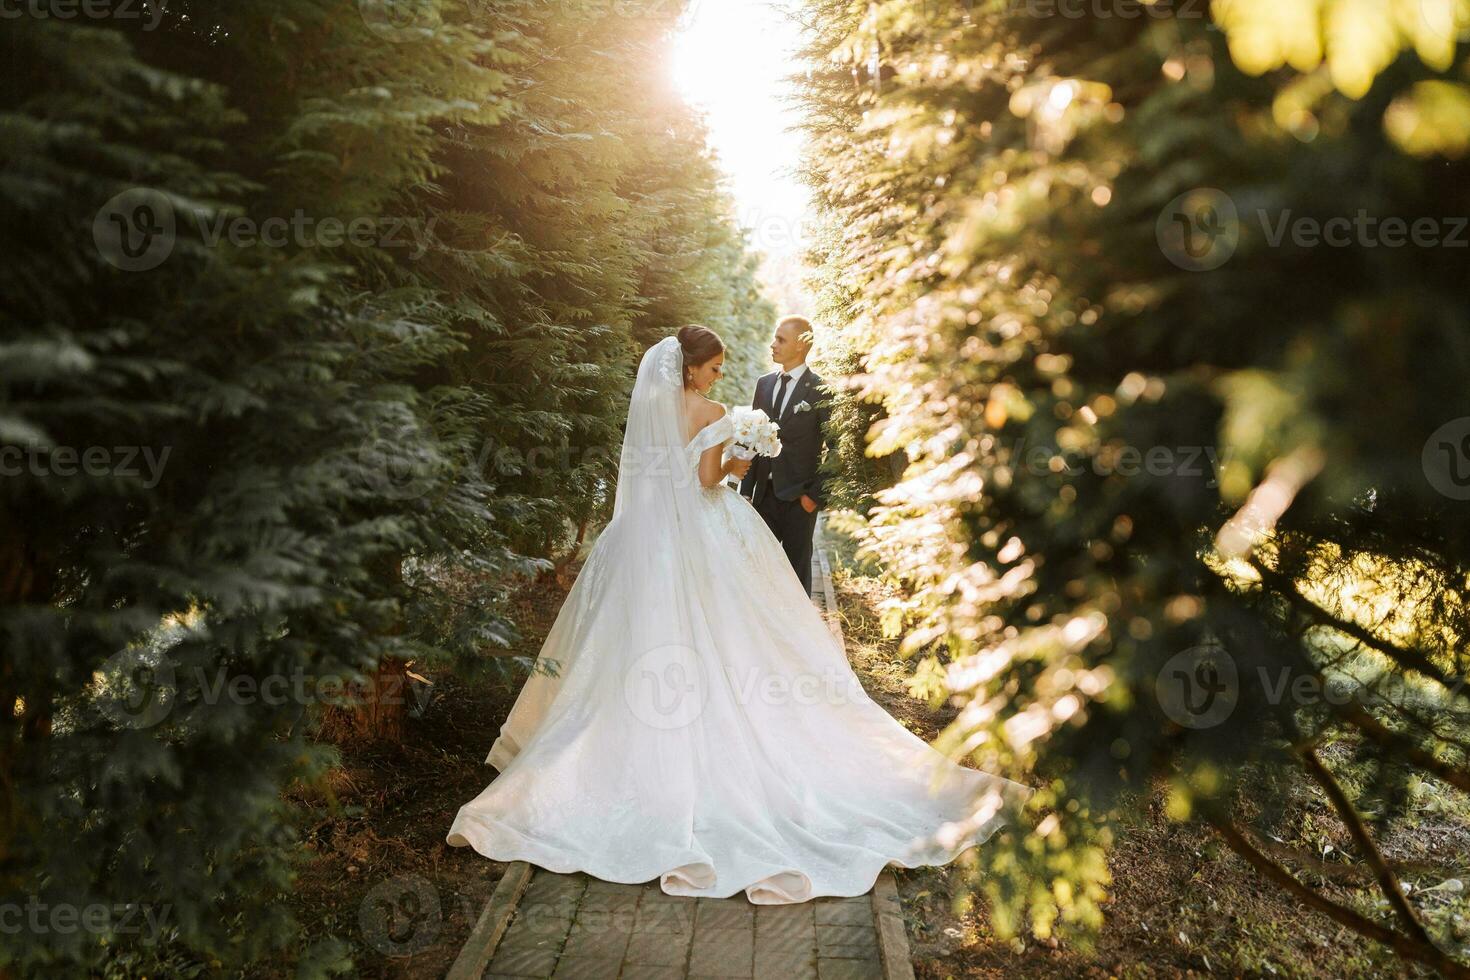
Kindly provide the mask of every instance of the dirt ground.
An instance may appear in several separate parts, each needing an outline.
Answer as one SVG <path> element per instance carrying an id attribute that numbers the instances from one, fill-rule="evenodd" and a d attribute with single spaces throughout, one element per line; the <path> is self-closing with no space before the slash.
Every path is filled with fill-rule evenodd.
<path id="1" fill-rule="evenodd" d="M 1399 963 L 1384 950 L 1297 906 L 1206 833 L 1165 820 L 1158 806 L 1142 800 L 1132 825 L 1122 829 L 1110 861 L 1114 883 L 1105 927 L 1090 945 L 1000 939 L 989 928 L 983 901 L 965 907 L 962 867 L 900 871 L 899 881 L 916 974 L 922 980 L 993 977 L 1164 977 L 1229 976 L 1338 978 L 1430 975 Z M 443 842 L 453 814 L 487 784 L 494 771 L 482 762 L 523 678 L 464 680 L 443 670 L 432 675 L 435 696 L 423 718 L 411 719 L 408 737 L 398 746 L 348 745 L 330 786 L 335 805 L 322 792 L 300 796 L 309 816 L 302 833 L 311 856 L 302 867 L 291 900 L 311 939 L 332 935 L 351 944 L 360 978 L 439 978 L 445 974 L 504 869 L 502 865 Z M 881 636 L 876 609 L 883 586 L 839 566 L 839 603 L 850 657 L 868 689 L 889 711 L 922 736 L 933 737 L 948 717 L 909 696 L 903 685 L 909 667 L 896 656 L 896 643 Z M 1421 864 L 1426 873 L 1406 879 L 1425 890 L 1456 874 L 1470 878 L 1470 819 L 1430 797 L 1419 825 L 1392 838 L 1393 859 Z M 544 586 L 520 596 L 515 614 L 525 637 L 514 653 L 534 655 L 564 596 L 557 587 Z M 1330 842 L 1345 843 L 1325 808 L 1306 800 L 1285 843 L 1319 852 Z M 1421 907 L 1464 925 L 1463 897 L 1440 889 L 1423 897 Z M 1335 887 L 1332 896 L 1368 909 L 1374 897 L 1370 888 Z M 284 962 L 255 975 L 285 976 Z"/>
<path id="2" fill-rule="evenodd" d="M 443 978 L 506 868 L 466 848 L 449 848 L 444 839 L 458 807 L 474 798 L 492 779 L 496 771 L 483 761 L 524 679 L 524 671 L 500 680 L 490 677 L 468 681 L 447 670 L 427 672 L 434 695 L 422 717 L 411 719 L 402 745 L 340 745 L 343 763 L 330 780 L 331 797 L 315 792 L 296 797 L 312 816 L 303 827 L 303 841 L 311 856 L 301 866 L 292 896 L 294 912 L 306 927 L 306 942 L 328 936 L 349 942 L 356 965 L 353 976 L 365 978 Z M 549 584 L 521 594 L 511 612 L 524 637 L 508 654 L 534 657 L 564 598 L 564 591 Z M 257 977 L 287 976 L 285 963 L 266 966 Z"/>

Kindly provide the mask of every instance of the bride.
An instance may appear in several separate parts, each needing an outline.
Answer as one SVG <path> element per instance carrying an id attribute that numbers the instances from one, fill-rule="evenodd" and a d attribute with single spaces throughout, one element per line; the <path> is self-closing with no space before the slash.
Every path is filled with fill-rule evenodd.
<path id="1" fill-rule="evenodd" d="M 717 335 L 693 325 L 651 347 L 642 359 L 631 399 L 612 519 L 592 549 L 489 756 L 501 775 L 456 815 L 446 841 L 500 861 L 523 860 L 557 873 L 579 871 L 616 883 L 657 880 L 666 894 L 725 898 L 742 891 L 757 905 L 865 894 L 886 865 L 944 864 L 997 829 L 1004 800 L 1029 793 L 1019 784 L 958 766 L 908 731 L 865 695 L 835 638 L 806 594 L 780 545 L 749 502 L 721 481 L 750 465 L 725 455 L 734 427 L 724 407 L 703 397 L 721 374 L 725 351 Z"/>

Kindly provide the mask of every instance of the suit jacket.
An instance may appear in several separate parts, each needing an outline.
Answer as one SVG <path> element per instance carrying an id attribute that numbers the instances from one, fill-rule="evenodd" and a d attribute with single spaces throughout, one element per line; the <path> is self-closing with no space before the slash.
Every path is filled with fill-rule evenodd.
<path id="1" fill-rule="evenodd" d="M 764 411 L 777 422 L 783 449 L 777 458 L 757 457 L 740 486 L 741 493 L 750 498 L 769 475 L 772 480 L 776 497 L 784 501 L 798 500 L 804 493 L 816 501 L 819 507 L 825 505 L 825 476 L 819 468 L 827 441 L 825 428 L 830 415 L 829 395 L 821 378 L 809 366 L 786 399 L 786 408 L 777 419 L 773 407 L 779 371 L 762 376 L 757 383 L 752 407 Z M 811 410 L 799 412 L 795 408 L 805 401 Z"/>

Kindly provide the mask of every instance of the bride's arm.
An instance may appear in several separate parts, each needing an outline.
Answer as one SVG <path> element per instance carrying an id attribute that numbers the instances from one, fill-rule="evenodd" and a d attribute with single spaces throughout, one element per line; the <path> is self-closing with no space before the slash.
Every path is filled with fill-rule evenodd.
<path id="1" fill-rule="evenodd" d="M 698 468 L 699 479 L 703 487 L 711 488 L 722 482 L 727 475 L 733 474 L 742 479 L 750 466 L 750 462 L 732 458 L 722 461 L 724 444 L 717 444 L 702 452 Z"/>

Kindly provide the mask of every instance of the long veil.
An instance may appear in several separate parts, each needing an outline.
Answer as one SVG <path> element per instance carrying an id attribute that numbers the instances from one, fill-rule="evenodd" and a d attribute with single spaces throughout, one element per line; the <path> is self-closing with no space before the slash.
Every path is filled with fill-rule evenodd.
<path id="1" fill-rule="evenodd" d="M 696 522 L 698 483 L 692 460 L 688 459 L 682 418 L 683 360 L 681 344 L 671 336 L 650 347 L 641 360 L 631 397 L 620 461 L 613 516 L 593 546 L 545 642 L 538 667 L 513 708 L 486 760 L 502 771 L 523 748 L 562 691 L 574 661 L 588 651 L 613 646 L 612 654 L 578 679 L 599 676 L 602 685 L 582 692 L 567 691 L 589 710 L 602 699 L 617 696 L 617 710 L 630 711 L 637 720 L 665 709 L 652 703 L 659 687 L 645 687 L 639 680 L 647 673 L 699 683 L 708 669 L 691 638 L 700 626 L 690 621 L 691 582 L 697 578 L 684 535 Z"/>
<path id="2" fill-rule="evenodd" d="M 676 338 L 666 338 L 648 349 L 641 360 L 631 398 L 620 461 L 613 520 L 658 523 L 660 518 L 676 513 L 680 492 L 690 486 L 690 480 L 681 465 L 685 443 L 682 420 L 683 364 L 682 348 Z"/>

